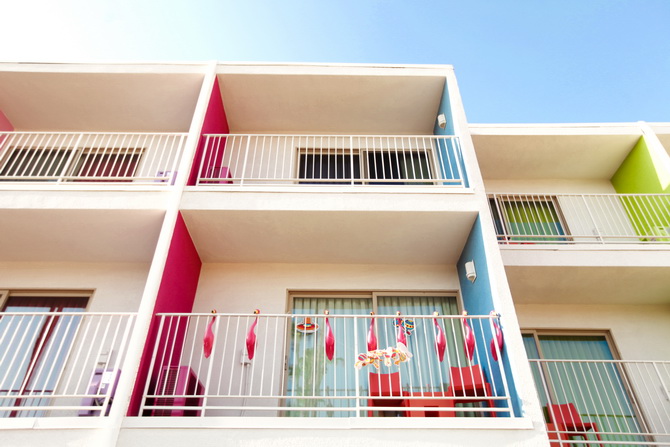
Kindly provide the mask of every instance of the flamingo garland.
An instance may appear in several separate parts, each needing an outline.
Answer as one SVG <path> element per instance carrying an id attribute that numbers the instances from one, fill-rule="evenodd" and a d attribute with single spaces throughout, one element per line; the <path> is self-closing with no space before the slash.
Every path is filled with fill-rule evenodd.
<path id="1" fill-rule="evenodd" d="M 500 327 L 494 320 L 493 324 L 494 330 L 494 335 L 491 341 L 490 345 L 492 356 L 495 361 L 498 361 L 498 352 L 502 353 L 504 346 L 504 341 L 502 332 Z M 495 316 L 499 319 L 501 316 L 494 311 L 491 311 L 491 315 Z"/>
<path id="2" fill-rule="evenodd" d="M 435 324 L 437 333 L 436 334 L 435 346 L 439 361 L 441 362 L 443 361 L 447 343 L 446 337 L 442 329 L 437 320 L 437 318 L 433 318 L 434 324 Z M 440 314 L 436 311 L 432 314 L 436 317 Z"/>
<path id="3" fill-rule="evenodd" d="M 212 327 L 216 319 L 216 315 L 213 315 L 209 323 L 206 328 L 205 333 L 203 340 L 203 351 L 205 358 L 209 358 L 212 352 L 214 340 L 214 335 Z M 211 310 L 212 314 L 216 314 L 216 310 Z"/>
<path id="4" fill-rule="evenodd" d="M 402 324 L 402 320 L 403 319 L 399 318 L 401 314 L 400 311 L 397 311 L 396 314 L 398 317 L 396 321 L 397 321 L 397 337 L 396 339 L 397 343 L 401 343 L 405 346 L 407 346 L 407 341 L 405 333 L 405 330 Z"/>
<path id="5" fill-rule="evenodd" d="M 368 351 L 373 351 L 377 350 L 378 343 L 377 342 L 377 338 L 375 332 L 375 323 L 374 312 L 370 312 L 371 320 L 367 336 L 367 347 Z"/>
<path id="6" fill-rule="evenodd" d="M 326 317 L 325 320 L 326 329 L 325 340 L 325 352 L 328 360 L 332 361 L 333 357 L 334 357 L 335 341 L 334 335 L 328 317 Z M 329 310 L 325 310 L 325 315 L 329 315 Z"/>
<path id="7" fill-rule="evenodd" d="M 246 339 L 246 345 L 248 357 L 250 360 L 254 358 L 256 343 L 256 335 L 255 330 L 258 322 L 260 311 L 259 309 L 255 309 L 253 313 L 256 315 L 256 318 L 250 327 Z"/>
<path id="8" fill-rule="evenodd" d="M 463 311 L 463 316 L 462 320 L 464 328 L 464 347 L 466 355 L 471 362 L 473 360 L 475 345 L 475 340 L 474 333 L 467 320 L 465 317 L 468 315 L 467 311 Z"/>

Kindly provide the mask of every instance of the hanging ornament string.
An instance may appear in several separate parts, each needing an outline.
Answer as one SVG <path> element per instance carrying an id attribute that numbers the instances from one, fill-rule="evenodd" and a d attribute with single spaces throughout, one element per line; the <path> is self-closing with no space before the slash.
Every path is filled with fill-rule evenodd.
<path id="1" fill-rule="evenodd" d="M 496 317 L 497 321 L 493 320 L 494 333 L 490 343 L 491 353 L 494 360 L 498 362 L 498 353 L 502 354 L 504 346 L 504 341 L 502 331 L 499 323 L 500 321 L 500 314 L 494 311 L 490 311 L 490 315 Z"/>
<path id="2" fill-rule="evenodd" d="M 378 344 L 376 335 L 375 330 L 375 323 L 374 312 L 370 312 L 371 319 L 367 336 L 367 347 L 368 351 L 373 351 L 377 349 Z"/>
<path id="3" fill-rule="evenodd" d="M 436 317 L 440 315 L 436 310 L 433 314 L 434 316 L 433 320 L 436 327 L 436 335 L 435 346 L 439 362 L 443 361 L 447 343 L 446 337 Z"/>
<path id="4" fill-rule="evenodd" d="M 216 318 L 216 310 L 212 310 L 211 313 L 214 314 L 211 319 L 206 328 L 205 333 L 203 340 L 203 352 L 205 358 L 209 358 L 212 352 L 214 341 L 214 333 L 212 327 L 214 325 Z"/>
<path id="5" fill-rule="evenodd" d="M 254 357 L 256 345 L 256 334 L 255 330 L 259 319 L 260 309 L 255 309 L 253 313 L 257 316 L 254 321 L 250 327 L 246 339 L 246 345 L 248 357 L 250 360 Z"/>
<path id="6" fill-rule="evenodd" d="M 329 311 L 325 309 L 324 314 L 326 315 L 325 320 L 326 331 L 325 340 L 325 352 L 328 360 L 332 361 L 334 356 L 335 344 L 335 339 L 332 328 L 329 321 L 328 314 L 329 316 Z"/>
<path id="7" fill-rule="evenodd" d="M 398 318 L 396 318 L 397 337 L 396 338 L 397 343 L 401 343 L 405 346 L 407 346 L 407 342 L 403 320 L 404 319 L 400 318 L 401 312 L 397 310 L 396 314 Z"/>
<path id="8" fill-rule="evenodd" d="M 474 354 L 475 346 L 475 339 L 474 332 L 471 327 L 467 320 L 466 316 L 468 315 L 467 311 L 463 311 L 462 314 L 463 318 L 462 319 L 464 330 L 464 348 L 467 358 L 472 362 Z"/>

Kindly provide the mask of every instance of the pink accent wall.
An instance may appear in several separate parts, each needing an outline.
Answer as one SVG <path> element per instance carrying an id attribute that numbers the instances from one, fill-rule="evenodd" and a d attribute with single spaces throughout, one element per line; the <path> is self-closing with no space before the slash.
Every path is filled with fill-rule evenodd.
<path id="1" fill-rule="evenodd" d="M 0 109 L 0 131 L 13 131 L 14 129 L 13 125 L 11 123 L 4 113 Z"/>
<path id="2" fill-rule="evenodd" d="M 195 154 L 194 161 L 187 185 L 195 185 L 200 165 L 204 150 L 205 139 L 202 134 L 229 134 L 229 128 L 219 86 L 218 78 L 216 77 L 201 132 L 199 144 Z M 208 164 L 210 169 L 221 165 L 222 153 L 215 159 L 208 160 Z"/>
<path id="3" fill-rule="evenodd" d="M 176 222 L 162 278 L 153 313 L 169 312 L 190 313 L 193 307 L 202 263 L 180 212 Z M 135 384 L 128 411 L 128 416 L 137 416 L 139 411 L 146 381 L 144 379 L 148 373 L 155 345 L 159 321 L 154 317 L 151 323 Z M 173 353 L 170 363 L 176 362 L 181 354 L 181 345 L 178 344 Z M 177 339 L 182 338 L 185 328 L 180 328 Z M 163 352 L 163 342 L 159 348 L 159 352 Z"/>

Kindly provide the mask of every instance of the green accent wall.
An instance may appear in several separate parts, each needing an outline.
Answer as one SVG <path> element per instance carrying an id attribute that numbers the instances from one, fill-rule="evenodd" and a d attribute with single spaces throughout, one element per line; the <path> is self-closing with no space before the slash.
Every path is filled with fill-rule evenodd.
<path id="1" fill-rule="evenodd" d="M 645 138 L 641 137 L 611 179 L 611 182 L 618 194 L 670 194 L 670 172 L 664 164 L 662 158 L 666 153 L 651 152 Z M 670 235 L 667 228 L 670 221 L 670 196 L 651 196 L 639 197 L 623 196 L 621 201 L 637 233 L 644 236 L 661 236 Z"/>

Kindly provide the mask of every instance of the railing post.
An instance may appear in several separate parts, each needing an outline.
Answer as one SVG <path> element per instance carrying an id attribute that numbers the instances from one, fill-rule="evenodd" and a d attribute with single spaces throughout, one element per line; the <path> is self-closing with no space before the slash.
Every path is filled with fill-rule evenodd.
<path id="1" fill-rule="evenodd" d="M 246 169 L 249 151 L 250 145 L 251 135 L 247 135 L 247 142 L 244 159 L 243 163 L 242 172 L 240 178 L 240 187 L 242 187 L 244 183 L 244 179 L 246 175 Z"/>
<path id="2" fill-rule="evenodd" d="M 78 135 L 77 140 L 73 146 L 72 150 L 69 155 L 67 160 L 63 167 L 62 171 L 59 173 L 59 177 L 57 181 L 58 183 L 62 183 L 64 181 L 64 177 L 69 170 L 71 165 L 74 158 L 78 152 L 78 148 L 83 138 L 83 132 Z"/>
<path id="3" fill-rule="evenodd" d="M 360 390 L 359 383 L 360 371 L 354 368 L 355 372 L 355 386 L 356 416 L 357 418 L 361 417 L 360 402 Z M 358 323 L 358 317 L 354 315 L 354 348 L 358 347 L 358 329 L 357 331 L 358 326 L 357 321 Z"/>
<path id="4" fill-rule="evenodd" d="M 657 362 L 653 362 L 652 364 L 661 384 L 661 386 L 665 394 L 665 396 L 666 400 L 670 401 L 670 392 L 668 388 L 663 380 L 663 377 L 658 369 L 658 367 Z"/>
<path id="5" fill-rule="evenodd" d="M 216 342 L 218 337 L 215 336 L 213 339 L 211 355 L 209 361 L 207 375 L 204 386 L 204 392 L 202 408 L 200 416 L 204 418 L 206 411 L 208 398 L 213 367 L 216 350 Z M 215 328 L 215 334 L 219 335 L 219 329 L 220 317 L 216 317 Z M 205 321 L 205 328 L 207 325 L 207 321 Z M 198 315 L 196 318 L 200 318 Z"/>
<path id="6" fill-rule="evenodd" d="M 351 185 L 354 186 L 355 184 L 354 179 L 355 177 L 354 172 L 353 151 L 353 135 L 349 135 L 350 145 L 350 165 L 351 181 Z M 359 160 L 359 167 L 360 165 L 360 158 Z"/>
<path id="7" fill-rule="evenodd" d="M 144 389 L 144 393 L 142 397 L 140 406 L 139 415 L 142 416 L 145 410 L 146 402 L 151 380 L 151 376 L 154 370 L 157 354 L 163 332 L 164 323 L 165 319 L 165 315 L 161 315 L 159 325 L 154 342 L 154 347 L 153 352 L 150 363 L 147 373 L 146 381 Z M 162 372 L 158 371 L 159 375 Z"/>
<path id="8" fill-rule="evenodd" d="M 595 235 L 598 241 L 602 243 L 604 243 L 604 241 L 598 228 L 596 220 L 594 218 L 589 205 L 586 200 L 585 195 L 581 195 L 584 204 L 588 214 L 593 224 L 594 229 L 596 234 Z"/>

